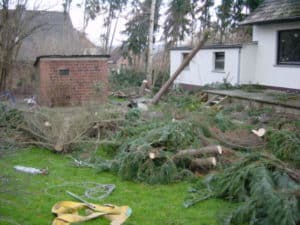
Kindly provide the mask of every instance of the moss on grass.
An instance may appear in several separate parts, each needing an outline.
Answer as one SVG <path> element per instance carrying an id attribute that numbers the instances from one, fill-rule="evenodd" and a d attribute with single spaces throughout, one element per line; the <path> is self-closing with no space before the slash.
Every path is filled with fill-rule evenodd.
<path id="1" fill-rule="evenodd" d="M 182 204 L 189 183 L 181 183 L 169 185 L 158 185 L 152 186 L 140 183 L 126 182 L 122 181 L 119 177 L 106 173 L 96 173 L 94 169 L 73 167 L 70 160 L 67 156 L 56 154 L 40 149 L 28 149 L 14 153 L 0 159 L 1 176 L 7 176 L 9 181 L 7 184 L 1 183 L 0 189 L 5 185 L 5 191 L 0 191 L 0 224 L 12 224 L 4 221 L 9 220 L 25 225 L 33 225 L 50 224 L 54 217 L 51 213 L 51 208 L 56 202 L 64 200 L 74 200 L 62 190 L 55 191 L 52 187 L 51 192 L 56 194 L 51 196 L 45 192 L 46 188 L 61 184 L 67 182 L 86 182 L 109 183 L 116 184 L 116 189 L 109 197 L 99 202 L 92 201 L 100 204 L 109 203 L 120 205 L 129 205 L 133 210 L 133 214 L 124 225 L 183 225 L 187 224 L 194 225 L 212 225 L 216 224 L 216 214 L 218 210 L 230 206 L 230 204 L 220 200 L 209 200 L 189 209 L 184 209 Z M 13 169 L 13 165 L 20 165 L 41 168 L 49 168 L 49 175 L 45 176 L 36 175 L 36 176 L 18 172 Z M 93 221 L 85 222 L 86 225 L 106 225 L 110 223 L 104 219 L 97 219 Z M 73 187 L 71 191 L 78 194 L 82 189 L 82 187 Z"/>

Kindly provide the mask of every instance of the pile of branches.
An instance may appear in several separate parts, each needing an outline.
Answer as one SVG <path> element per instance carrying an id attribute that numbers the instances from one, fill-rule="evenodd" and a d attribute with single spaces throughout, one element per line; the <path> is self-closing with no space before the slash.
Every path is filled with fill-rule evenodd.
<path id="1" fill-rule="evenodd" d="M 226 212 L 220 220 L 220 224 L 227 225 L 253 224 L 254 225 L 297 225 L 300 221 L 300 196 L 299 189 L 300 175 L 299 171 L 290 169 L 281 161 L 268 155 L 258 154 L 250 154 L 241 161 L 228 168 L 222 173 L 216 175 L 208 176 L 205 180 L 200 182 L 192 189 L 184 204 L 187 208 L 197 203 L 210 198 L 220 198 L 239 203 L 239 206 L 231 212 Z"/>
<path id="2" fill-rule="evenodd" d="M 23 122 L 23 118 L 22 113 L 18 110 L 7 105 L 2 103 L 0 103 L 0 153 L 0 157 L 5 152 L 1 150 L 9 150 L 14 149 L 18 142 L 17 140 L 20 138 L 20 132 L 18 132 L 18 128 Z"/>
<path id="3" fill-rule="evenodd" d="M 0 103 L 0 126 L 1 128 L 16 129 L 23 120 L 22 113 L 16 109 L 15 108 L 11 108 L 5 104 Z"/>
<path id="4" fill-rule="evenodd" d="M 280 159 L 291 162 L 298 168 L 300 168 L 300 150 L 299 152 L 300 144 L 300 136 L 299 132 L 292 131 L 286 130 L 271 130 L 267 132 L 266 138 L 267 142 L 267 146 L 274 155 Z"/>
<path id="5" fill-rule="evenodd" d="M 149 123 L 144 126 L 140 126 L 135 129 L 132 126 L 131 129 L 126 128 L 121 131 L 117 139 L 123 141 L 118 149 L 117 154 L 113 160 L 97 160 L 99 170 L 110 170 L 115 172 L 122 178 L 128 180 L 132 180 L 150 183 L 169 183 L 188 178 L 194 177 L 194 171 L 207 172 L 212 168 L 216 167 L 219 158 L 223 153 L 222 147 L 214 145 L 205 147 L 198 136 L 203 136 L 201 127 L 190 121 L 168 121 L 170 122 Z"/>
<path id="6" fill-rule="evenodd" d="M 68 152 L 72 150 L 82 143 L 95 142 L 100 140 L 100 132 L 104 133 L 106 130 L 110 132 L 114 130 L 118 122 L 122 121 L 125 113 L 121 110 L 114 107 L 105 105 L 103 108 L 98 107 L 94 108 L 87 107 L 61 108 L 52 109 L 46 108 L 42 108 L 32 111 L 23 112 L 24 118 L 24 124 L 21 129 L 29 136 L 29 141 L 23 144 L 30 144 L 45 148 L 57 152 Z M 88 137 L 98 137 L 97 141 Z"/>

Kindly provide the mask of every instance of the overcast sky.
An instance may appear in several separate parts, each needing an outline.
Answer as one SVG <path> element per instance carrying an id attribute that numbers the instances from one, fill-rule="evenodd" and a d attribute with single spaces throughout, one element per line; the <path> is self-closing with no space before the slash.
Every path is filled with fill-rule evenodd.
<path id="1" fill-rule="evenodd" d="M 36 8 L 45 10 L 58 11 L 64 11 L 62 6 L 63 0 L 29 0 L 29 8 Z M 102 24 L 103 17 L 99 16 L 94 20 L 89 22 L 89 24 L 85 31 L 89 39 L 94 43 L 99 45 L 99 37 L 101 32 Z M 77 6 L 77 5 L 82 3 L 83 0 L 73 0 L 70 12 L 70 14 L 74 27 L 79 30 L 82 30 L 83 20 L 83 9 Z M 117 28 L 116 35 L 114 42 L 114 46 L 120 45 L 122 41 L 125 37 L 120 32 L 125 29 L 126 17 L 127 12 L 124 12 L 120 19 L 119 19 Z M 221 0 L 215 0 L 216 4 L 219 4 Z M 170 0 L 166 0 L 163 2 L 167 2 Z M 162 10 L 163 15 L 165 10 Z"/>

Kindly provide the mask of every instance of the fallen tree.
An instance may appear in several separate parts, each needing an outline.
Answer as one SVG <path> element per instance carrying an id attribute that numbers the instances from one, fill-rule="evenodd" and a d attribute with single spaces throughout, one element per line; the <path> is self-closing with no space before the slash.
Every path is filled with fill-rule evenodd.
<path id="1" fill-rule="evenodd" d="M 195 157 L 211 155 L 222 155 L 223 151 L 221 146 L 217 145 L 212 145 L 214 146 L 208 146 L 198 149 L 191 149 L 181 150 L 172 157 L 173 161 L 174 160 L 184 157 L 188 156 L 189 157 Z M 149 158 L 153 160 L 159 158 L 166 157 L 166 155 L 163 150 L 163 149 L 159 148 L 161 149 L 155 149 L 150 151 L 149 154 Z"/>
<path id="2" fill-rule="evenodd" d="M 133 127 L 122 130 L 116 138 L 123 143 L 119 148 L 113 160 L 108 160 L 100 159 L 96 160 L 98 170 L 106 170 L 113 171 L 118 174 L 121 178 L 128 180 L 132 180 L 150 183 L 169 183 L 194 177 L 194 172 L 198 172 L 205 173 L 217 166 L 219 161 L 223 156 L 223 148 L 218 145 L 211 145 L 205 147 L 199 138 L 199 134 L 203 136 L 201 126 L 191 121 L 164 121 L 157 123 L 149 123 L 134 129 Z M 129 138 L 128 132 L 132 132 Z M 200 148 L 189 148 L 192 146 Z"/>
<path id="3" fill-rule="evenodd" d="M 294 225 L 300 223 L 299 192 L 299 178 L 295 179 L 295 175 L 298 171 L 289 168 L 281 161 L 271 156 L 262 154 L 250 154 L 241 161 L 232 165 L 221 173 L 207 177 L 204 181 L 199 182 L 195 187 L 191 189 L 191 193 L 184 203 L 184 207 L 189 207 L 201 201 L 211 198 L 220 198 L 235 202 L 240 203 L 236 209 L 226 213 L 221 219 L 221 224 L 228 225 L 250 224 L 257 225 Z"/>
<path id="4" fill-rule="evenodd" d="M 157 104 L 161 98 L 168 90 L 175 80 L 180 74 L 184 69 L 190 62 L 193 58 L 203 46 L 206 42 L 209 36 L 209 33 L 205 31 L 202 37 L 202 38 L 197 45 L 189 54 L 179 67 L 175 72 L 166 82 L 161 88 L 151 101 L 152 104 Z"/>

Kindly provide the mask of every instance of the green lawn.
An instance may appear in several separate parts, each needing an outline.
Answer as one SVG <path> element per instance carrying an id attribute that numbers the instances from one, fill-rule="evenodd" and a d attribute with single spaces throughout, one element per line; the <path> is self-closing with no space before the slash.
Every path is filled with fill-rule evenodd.
<path id="1" fill-rule="evenodd" d="M 1 171 L 0 176 L 2 180 L 0 185 L 0 224 L 45 225 L 51 223 L 54 217 L 51 213 L 51 208 L 56 202 L 64 200 L 75 200 L 65 193 L 64 187 L 56 186 L 68 183 L 78 184 L 72 187 L 66 186 L 69 190 L 77 194 L 81 194 L 84 189 L 84 182 L 111 183 L 116 185 L 115 191 L 108 197 L 100 202 L 92 202 L 100 204 L 109 203 L 119 205 L 127 205 L 131 207 L 133 211 L 132 216 L 127 220 L 126 225 L 210 225 L 216 224 L 216 215 L 218 210 L 230 207 L 230 204 L 220 200 L 209 200 L 188 209 L 182 208 L 182 203 L 188 187 L 189 183 L 181 183 L 170 185 L 158 185 L 152 186 L 144 184 L 124 181 L 120 180 L 117 176 L 107 173 L 97 173 L 94 169 L 84 168 L 79 168 L 72 166 L 70 159 L 65 155 L 55 154 L 45 150 L 37 149 L 28 149 L 9 154 L 0 158 L 0 167 Z M 20 165 L 41 168 L 48 167 L 50 173 L 46 176 L 36 175 L 31 175 L 15 171 L 13 165 Z M 84 224 L 106 225 L 110 223 L 104 219 L 100 218 L 93 221 L 85 222 Z M 2 179 L 6 177 L 9 179 Z"/>

